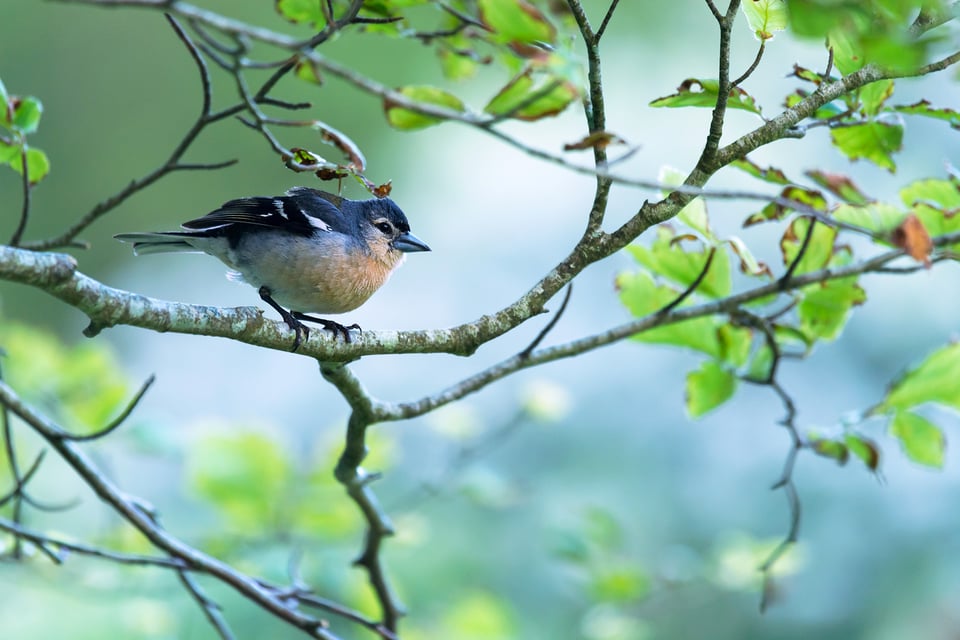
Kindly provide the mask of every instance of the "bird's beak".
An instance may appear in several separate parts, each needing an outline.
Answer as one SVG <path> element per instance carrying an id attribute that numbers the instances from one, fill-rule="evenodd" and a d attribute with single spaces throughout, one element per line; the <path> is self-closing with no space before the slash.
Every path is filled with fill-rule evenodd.
<path id="1" fill-rule="evenodd" d="M 431 251 L 429 246 L 410 232 L 404 232 L 394 239 L 392 243 L 393 248 L 403 252 L 412 252 Z"/>

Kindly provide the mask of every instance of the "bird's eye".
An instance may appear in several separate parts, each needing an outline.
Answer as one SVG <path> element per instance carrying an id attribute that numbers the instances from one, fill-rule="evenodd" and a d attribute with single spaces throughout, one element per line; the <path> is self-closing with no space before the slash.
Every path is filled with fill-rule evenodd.
<path id="1" fill-rule="evenodd" d="M 376 228 L 385 234 L 391 234 L 393 231 L 393 226 L 389 222 L 383 221 L 385 222 L 380 222 L 375 224 Z"/>

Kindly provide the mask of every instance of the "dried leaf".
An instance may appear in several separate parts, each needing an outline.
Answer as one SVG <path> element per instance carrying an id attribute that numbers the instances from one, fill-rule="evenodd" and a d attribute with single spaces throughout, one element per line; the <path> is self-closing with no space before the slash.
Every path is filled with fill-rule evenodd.
<path id="1" fill-rule="evenodd" d="M 365 171 L 365 158 L 358 146 L 349 137 L 337 130 L 319 121 L 313 121 L 312 128 L 320 132 L 323 141 L 335 147 L 343 153 L 349 161 L 348 169 L 360 172 Z"/>
<path id="2" fill-rule="evenodd" d="M 909 255 L 929 268 L 931 265 L 930 256 L 933 246 L 930 236 L 923 224 L 916 215 L 911 213 L 904 220 L 892 233 L 892 243 L 896 246 L 903 249 Z"/>
<path id="3" fill-rule="evenodd" d="M 840 174 L 816 170 L 812 170 L 804 173 L 810 178 L 819 185 L 843 200 L 848 203 L 856 205 L 865 205 L 871 201 L 853 182 L 848 176 Z"/>
<path id="4" fill-rule="evenodd" d="M 577 142 L 564 144 L 563 149 L 565 151 L 584 150 L 593 148 L 602 149 L 614 144 L 619 145 L 626 144 L 625 140 L 617 135 L 607 131 L 601 130 L 591 133 Z"/>

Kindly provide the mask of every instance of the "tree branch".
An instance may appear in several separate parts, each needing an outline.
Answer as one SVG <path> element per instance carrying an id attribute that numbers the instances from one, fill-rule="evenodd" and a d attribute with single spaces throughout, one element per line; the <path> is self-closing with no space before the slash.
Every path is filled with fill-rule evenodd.
<path id="1" fill-rule="evenodd" d="M 51 446 L 94 492 L 103 501 L 147 538 L 155 547 L 180 560 L 187 570 L 203 572 L 219 580 L 282 620 L 321 640 L 336 640 L 335 636 L 326 630 L 324 622 L 289 607 L 271 591 L 264 588 L 255 580 L 238 572 L 231 567 L 187 545 L 161 528 L 153 515 L 118 489 L 99 471 L 94 463 L 73 443 L 62 436 L 63 430 L 24 402 L 5 382 L 0 381 L 0 403 L 20 418 Z"/>

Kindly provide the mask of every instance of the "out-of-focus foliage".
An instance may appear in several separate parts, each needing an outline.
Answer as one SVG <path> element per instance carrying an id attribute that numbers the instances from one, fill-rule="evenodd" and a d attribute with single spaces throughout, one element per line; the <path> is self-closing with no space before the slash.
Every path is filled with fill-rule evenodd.
<path id="1" fill-rule="evenodd" d="M 66 345 L 47 331 L 15 323 L 0 321 L 0 348 L 4 354 L 0 362 L 5 382 L 22 392 L 23 397 L 41 408 L 62 425 L 78 435 L 99 431 L 117 416 L 130 396 L 129 383 L 114 354 L 100 343 L 84 342 L 72 347 Z"/>

